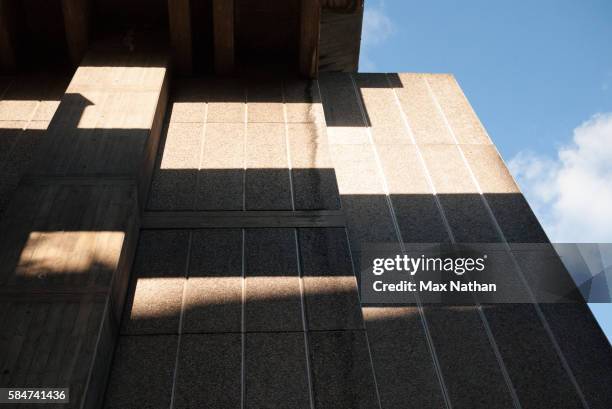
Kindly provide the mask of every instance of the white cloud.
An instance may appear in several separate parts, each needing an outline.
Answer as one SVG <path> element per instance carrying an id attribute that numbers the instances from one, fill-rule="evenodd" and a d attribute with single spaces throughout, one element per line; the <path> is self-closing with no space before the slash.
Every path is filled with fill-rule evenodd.
<path id="1" fill-rule="evenodd" d="M 366 3 L 363 20 L 362 31 L 362 37 L 360 57 L 360 71 L 366 71 L 371 72 L 376 70 L 376 64 L 370 56 L 372 49 L 384 42 L 394 34 L 395 27 L 390 17 L 386 15 L 381 4 L 377 6 L 370 6 Z"/>
<path id="2" fill-rule="evenodd" d="M 382 7 L 368 7 L 366 6 L 363 19 L 362 38 L 362 42 L 365 46 L 380 44 L 389 38 L 393 33 L 395 29 L 392 21 L 384 12 Z"/>
<path id="3" fill-rule="evenodd" d="M 612 113 L 595 115 L 575 129 L 572 144 L 558 148 L 556 159 L 527 152 L 521 152 L 508 163 L 510 168 L 552 241 L 559 242 L 612 242 Z"/>

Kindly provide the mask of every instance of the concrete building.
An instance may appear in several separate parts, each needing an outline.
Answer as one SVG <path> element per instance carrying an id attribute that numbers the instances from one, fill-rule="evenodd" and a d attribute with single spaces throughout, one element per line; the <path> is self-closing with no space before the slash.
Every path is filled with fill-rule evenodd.
<path id="1" fill-rule="evenodd" d="M 357 277 L 364 243 L 423 243 L 502 243 L 510 278 L 527 298 L 542 277 L 543 261 L 520 243 L 548 244 L 547 238 L 454 77 L 447 74 L 391 73 L 357 74 L 363 2 L 357 0 L 285 1 L 225 0 L 100 0 L 24 1 L 0 0 L 0 64 L 6 74 L 0 80 L 0 388 L 70 387 L 69 408 L 612 408 L 612 356 L 610 345 L 584 303 L 515 303 L 450 306 L 441 304 L 365 305 L 360 302 Z M 554 277 L 568 286 L 568 274 Z"/>

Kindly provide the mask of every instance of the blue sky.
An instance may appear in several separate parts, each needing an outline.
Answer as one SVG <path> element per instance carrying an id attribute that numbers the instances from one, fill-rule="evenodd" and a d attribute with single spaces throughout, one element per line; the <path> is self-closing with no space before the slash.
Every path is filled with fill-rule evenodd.
<path id="1" fill-rule="evenodd" d="M 549 0 L 498 2 L 480 0 L 446 1 L 366 0 L 360 67 L 361 72 L 448 72 L 453 73 L 494 141 L 552 240 L 558 242 L 612 242 L 612 0 Z M 591 306 L 609 338 L 612 339 L 612 304 L 598 304 Z"/>

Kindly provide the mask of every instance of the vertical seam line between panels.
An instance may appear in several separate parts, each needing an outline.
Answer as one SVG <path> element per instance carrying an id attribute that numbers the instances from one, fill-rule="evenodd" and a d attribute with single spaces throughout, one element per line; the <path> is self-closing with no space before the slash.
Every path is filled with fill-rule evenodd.
<path id="1" fill-rule="evenodd" d="M 370 365 L 374 381 L 378 405 L 380 409 L 382 409 L 381 401 L 372 352 L 367 329 L 366 321 L 363 313 L 363 309 L 361 301 L 361 297 L 359 292 L 359 288 L 357 288 L 357 294 L 360 307 L 359 308 L 362 320 L 363 330 L 367 348 Z M 348 227 L 346 224 L 344 228 L 346 241 L 354 277 L 356 285 L 358 286 L 357 274 L 358 268 L 355 263 L 351 246 L 350 237 L 348 233 Z M 319 81 L 315 80 L 318 95 L 321 106 L 321 110 L 323 114 L 323 125 L 327 135 L 327 126 L 324 113 L 324 107 L 323 96 L 321 92 Z M 338 192 L 340 207 L 343 212 L 342 199 L 342 194 Z M 332 155 L 330 155 L 331 163 L 335 171 L 335 162 Z M 329 148 L 331 144 L 328 137 L 327 142 Z"/>
<path id="2" fill-rule="evenodd" d="M 244 110 L 244 118 L 243 155 L 243 163 L 242 198 L 242 210 L 245 211 L 246 209 L 246 187 L 247 161 L 248 148 L 247 150 L 248 136 L 247 137 L 248 128 L 248 90 L 245 86 L 243 90 L 245 112 Z"/>
<path id="3" fill-rule="evenodd" d="M 241 229 L 241 237 L 242 243 L 241 250 L 241 282 L 242 286 L 241 299 L 241 408 L 244 409 L 246 406 L 246 345 L 245 314 L 246 284 L 245 240 L 246 229 Z"/>
<path id="4" fill-rule="evenodd" d="M 195 190 L 193 196 L 193 204 L 192 209 L 195 210 L 197 209 L 197 203 L 198 197 L 199 187 L 204 160 L 204 156 L 206 140 L 207 125 L 208 115 L 208 103 L 205 103 L 205 109 L 204 120 L 201 138 L 198 165 L 196 176 Z"/>
<path id="5" fill-rule="evenodd" d="M 184 280 L 182 294 L 178 328 L 178 335 L 176 351 L 171 394 L 170 409 L 174 408 L 176 393 L 180 353 L 180 349 L 182 338 L 182 329 L 185 309 L 186 295 L 189 275 L 192 240 L 192 231 L 190 230 L 188 234 L 187 254 L 186 256 Z"/>
<path id="6" fill-rule="evenodd" d="M 305 355 L 306 371 L 309 393 L 310 408 L 315 409 L 314 400 L 314 393 L 311 375 L 310 352 L 308 338 L 308 328 L 305 301 L 305 296 L 302 270 L 301 265 L 301 253 L 299 248 L 298 229 L 294 228 L 293 230 L 296 253 L 296 258 L 298 273 L 300 293 L 301 309 Z"/>
<path id="7" fill-rule="evenodd" d="M 489 216 L 491 219 L 495 229 L 506 248 L 522 282 L 526 289 L 531 299 L 539 319 L 552 343 L 555 350 L 571 382 L 575 388 L 578 395 L 584 408 L 589 409 L 589 406 L 581 389 L 549 325 L 526 279 L 498 222 L 467 160 L 455 134 L 444 112 L 427 79 L 425 80 L 430 94 L 447 127 L 453 138 L 458 150 L 474 184 Z"/>
<path id="8" fill-rule="evenodd" d="M 291 208 L 294 212 L 296 209 L 295 207 L 294 190 L 292 174 L 292 165 L 290 149 L 288 132 L 287 115 L 286 103 L 285 98 L 284 83 L 281 81 L 281 88 L 282 106 L 283 112 L 284 132 L 285 146 L 287 159 L 288 169 L 289 182 L 291 202 Z"/>

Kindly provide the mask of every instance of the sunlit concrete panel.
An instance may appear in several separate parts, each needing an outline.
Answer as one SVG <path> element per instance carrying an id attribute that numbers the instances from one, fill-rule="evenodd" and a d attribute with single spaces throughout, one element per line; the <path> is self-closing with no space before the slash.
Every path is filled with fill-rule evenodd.
<path id="1" fill-rule="evenodd" d="M 292 206 L 289 167 L 284 123 L 249 123 L 247 129 L 247 143 L 246 150 L 247 154 L 245 185 L 245 205 L 247 210 L 290 210 Z"/>
<path id="2" fill-rule="evenodd" d="M 197 179 L 196 210 L 242 210 L 244 197 L 245 137 L 245 125 L 238 123 L 207 123 L 206 128 L 202 156 L 199 173 Z"/>
<path id="3" fill-rule="evenodd" d="M 432 74 L 427 76 L 426 80 L 431 88 L 432 92 L 457 140 L 461 144 L 490 144 L 492 143 L 487 133 L 453 76 L 446 74 Z"/>
<path id="4" fill-rule="evenodd" d="M 283 89 L 286 114 L 286 121 L 289 123 L 324 123 L 325 120 L 316 81 L 296 80 L 292 79 L 283 81 Z"/>
<path id="5" fill-rule="evenodd" d="M 164 135 L 163 148 L 159 152 L 158 160 L 151 187 L 148 207 L 153 210 L 185 210 L 195 208 L 195 195 L 201 152 L 201 147 L 204 137 L 204 125 L 200 123 L 189 123 L 171 122 L 167 127 Z"/>
<path id="6" fill-rule="evenodd" d="M 402 73 L 398 74 L 388 74 L 390 80 L 393 85 L 403 112 L 417 144 L 451 144 L 455 143 L 450 132 L 447 127 L 441 112 L 432 97 L 432 95 L 427 83 L 425 74 L 411 73 Z"/>
<path id="7" fill-rule="evenodd" d="M 397 102 L 395 94 L 386 74 L 355 74 L 353 76 L 355 83 L 356 91 L 363 107 L 364 114 L 372 136 L 374 143 L 378 145 L 390 144 L 394 145 L 409 144 L 413 143 L 404 124 L 400 107 Z"/>

